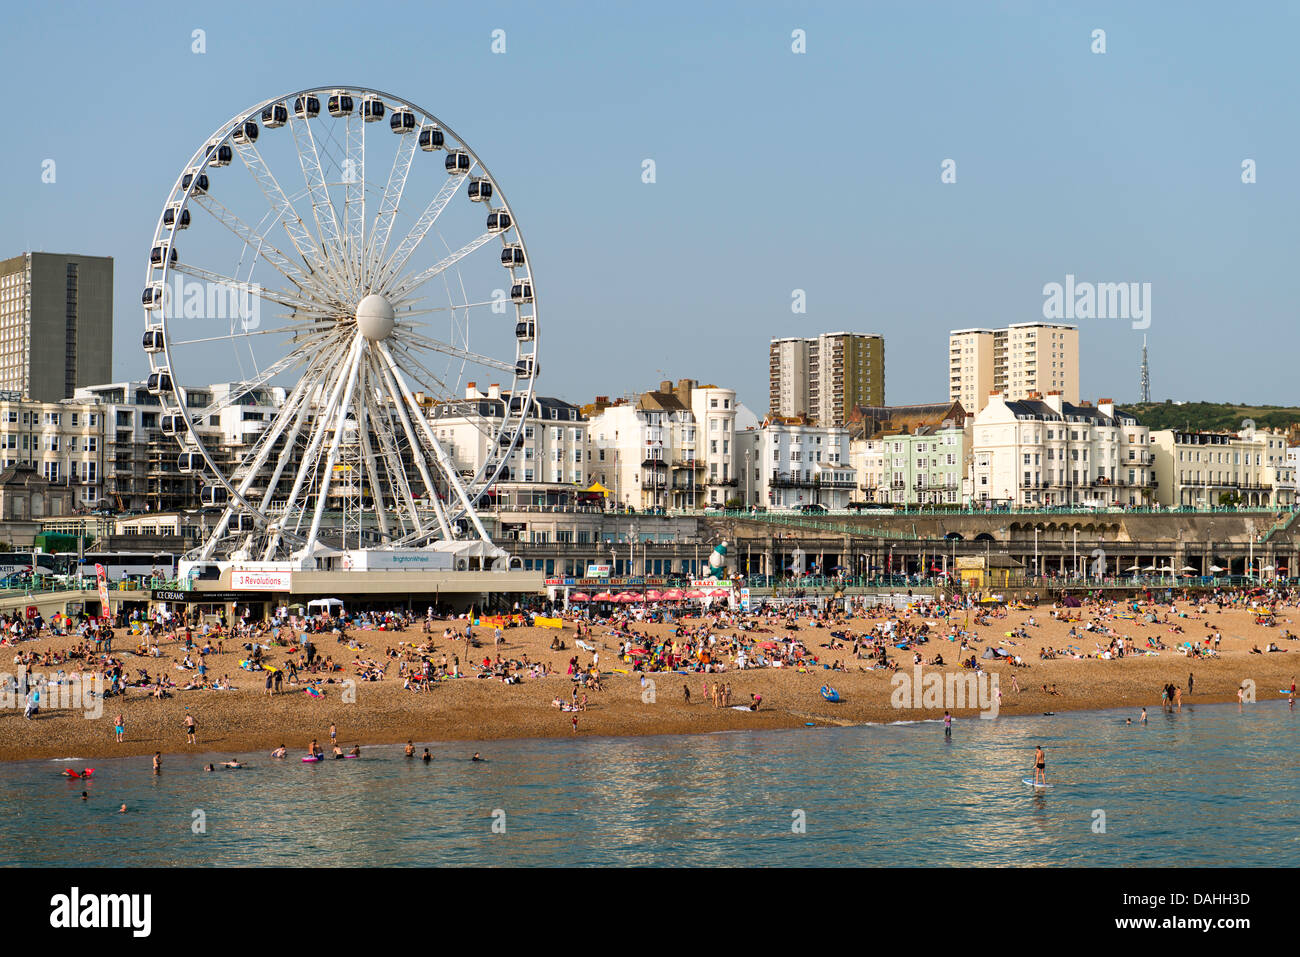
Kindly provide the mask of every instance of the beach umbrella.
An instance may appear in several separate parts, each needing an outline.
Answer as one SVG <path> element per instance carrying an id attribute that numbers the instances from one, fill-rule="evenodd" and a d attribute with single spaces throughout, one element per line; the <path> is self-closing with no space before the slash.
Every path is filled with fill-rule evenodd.
<path id="1" fill-rule="evenodd" d="M 634 593 L 628 592 L 624 592 L 619 594 L 615 598 L 616 602 L 628 604 L 638 602 L 638 596 Z"/>
<path id="2" fill-rule="evenodd" d="M 1150 565 L 1145 567 L 1141 570 L 1148 571 L 1156 571 L 1156 565 Z"/>
<path id="3" fill-rule="evenodd" d="M 1140 566 L 1135 564 L 1135 565 L 1128 567 L 1125 571 L 1138 571 L 1142 570 Z"/>
<path id="4" fill-rule="evenodd" d="M 1211 572 L 1220 572 L 1225 569 L 1217 565 L 1213 565 L 1209 568 Z"/>
<path id="5" fill-rule="evenodd" d="M 645 592 L 645 600 L 650 601 L 658 601 L 663 600 L 663 594 L 656 590 L 652 589 Z"/>
<path id="6" fill-rule="evenodd" d="M 1183 566 L 1182 569 L 1183 572 L 1195 572 L 1198 570 L 1194 567 L 1190 566 Z"/>
<path id="7" fill-rule="evenodd" d="M 677 601 L 682 600 L 684 596 L 682 590 L 677 588 L 671 588 L 663 593 L 663 598 L 666 600 Z"/>
<path id="8" fill-rule="evenodd" d="M 696 599 L 705 597 L 705 593 L 702 591 L 697 589 L 693 589 L 686 592 L 684 597 L 688 599 Z"/>
<path id="9" fill-rule="evenodd" d="M 1268 572 L 1275 571 L 1274 566 L 1270 565 L 1265 565 L 1261 570 Z"/>
<path id="10" fill-rule="evenodd" d="M 588 602 L 591 600 L 590 596 L 582 592 L 575 592 L 570 595 L 570 601 L 575 602 Z"/>
<path id="11" fill-rule="evenodd" d="M 594 596 L 593 601 L 615 601 L 614 596 L 608 591 L 598 593 Z"/>

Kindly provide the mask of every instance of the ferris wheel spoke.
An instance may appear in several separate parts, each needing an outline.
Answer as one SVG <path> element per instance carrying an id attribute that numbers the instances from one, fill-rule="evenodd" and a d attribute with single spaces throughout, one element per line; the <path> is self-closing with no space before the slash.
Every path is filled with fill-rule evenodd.
<path id="1" fill-rule="evenodd" d="M 255 146 L 250 143 L 236 144 L 236 151 L 268 201 L 273 212 L 306 266 L 314 274 L 329 273 L 329 265 L 318 243 L 310 233 L 294 205 L 288 198 L 277 180 Z"/>
<path id="2" fill-rule="evenodd" d="M 383 193 L 364 257 L 365 268 L 362 275 L 363 284 L 369 289 L 384 259 L 393 224 L 405 187 L 418 143 L 418 137 L 408 134 L 404 138 L 396 153 Z"/>
<path id="3" fill-rule="evenodd" d="M 428 268 L 418 273 L 405 277 L 395 284 L 389 294 L 394 301 L 399 303 L 411 293 L 493 239 L 500 235 L 495 232 L 486 232 Z"/>
<path id="4" fill-rule="evenodd" d="M 331 320 L 314 323 L 310 325 L 299 324 L 274 328 L 235 332 L 225 335 L 182 340 L 168 342 L 170 348 L 222 341 L 240 340 L 253 336 L 258 336 L 284 334 L 300 334 L 312 328 L 317 328 L 323 331 L 336 327 L 337 323 Z"/>
<path id="5" fill-rule="evenodd" d="M 461 183 L 469 179 L 477 163 L 471 165 L 470 171 L 463 175 L 451 175 L 400 243 L 389 260 L 382 265 L 374 284 L 375 288 L 382 289 L 400 272 L 461 186 Z"/>
<path id="6" fill-rule="evenodd" d="M 353 279 L 355 289 L 360 290 L 362 286 L 365 228 L 365 186 L 366 122 L 352 113 L 348 118 L 346 135 L 347 139 L 346 158 L 343 170 L 344 194 L 344 246 L 349 272 Z"/>
<path id="7" fill-rule="evenodd" d="M 290 122 L 298 152 L 300 166 L 310 197 L 314 219 L 317 229 L 318 244 L 322 250 L 330 271 L 342 286 L 354 294 L 355 290 L 349 281 L 336 211 L 329 193 L 314 136 L 308 122 L 291 118 Z"/>
<path id="8" fill-rule="evenodd" d="M 263 300 L 276 303 L 291 309 L 297 314 L 324 319 L 336 314 L 313 300 L 302 298 L 286 291 L 256 283 L 248 283 L 184 262 L 178 262 L 170 266 L 172 270 L 218 287 L 226 288 L 231 296 L 238 296 L 244 299 L 251 295 Z"/>
<path id="9" fill-rule="evenodd" d="M 300 347 L 274 362 L 253 379 L 240 382 L 237 388 L 233 389 L 219 401 L 209 404 L 197 413 L 197 418 L 204 419 L 234 406 L 245 396 L 267 384 L 275 376 L 290 370 L 309 361 L 311 355 Z"/>
<path id="10" fill-rule="evenodd" d="M 406 350 L 406 355 L 410 355 L 409 344 L 416 344 L 428 350 L 462 359 L 482 367 L 507 373 L 513 376 L 515 372 L 514 364 L 476 353 L 409 330 L 403 330 L 396 342 Z"/>
<path id="11" fill-rule="evenodd" d="M 325 307 L 332 305 L 327 292 L 315 275 L 304 272 L 282 251 L 268 240 L 266 235 L 248 225 L 239 217 L 207 193 L 193 197 L 192 201 L 242 240 L 261 258 L 297 288 L 302 296 Z"/>
<path id="12" fill-rule="evenodd" d="M 486 542 L 491 541 L 479 518 L 455 468 L 438 440 L 425 416 L 419 415 L 418 421 L 440 467 L 464 507 L 466 517 L 470 520 L 481 539 Z M 411 407 L 418 407 L 406 383 L 399 366 L 385 343 L 381 341 L 375 344 L 388 366 L 405 402 Z"/>

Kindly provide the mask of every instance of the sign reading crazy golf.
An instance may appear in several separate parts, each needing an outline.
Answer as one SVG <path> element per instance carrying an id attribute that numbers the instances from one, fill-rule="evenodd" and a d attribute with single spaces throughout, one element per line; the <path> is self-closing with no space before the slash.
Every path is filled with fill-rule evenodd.
<path id="1" fill-rule="evenodd" d="M 291 587 L 292 572 L 287 571 L 260 571 L 232 570 L 231 575 L 231 589 L 243 591 L 289 591 Z"/>

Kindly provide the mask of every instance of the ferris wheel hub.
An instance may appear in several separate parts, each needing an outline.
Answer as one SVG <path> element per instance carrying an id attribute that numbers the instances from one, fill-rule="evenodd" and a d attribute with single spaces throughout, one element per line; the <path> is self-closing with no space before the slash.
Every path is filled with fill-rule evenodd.
<path id="1" fill-rule="evenodd" d="M 356 319 L 359 331 L 368 341 L 377 342 L 387 339 L 391 334 L 395 326 L 395 312 L 390 302 L 383 295 L 371 294 L 362 299 L 356 308 Z"/>

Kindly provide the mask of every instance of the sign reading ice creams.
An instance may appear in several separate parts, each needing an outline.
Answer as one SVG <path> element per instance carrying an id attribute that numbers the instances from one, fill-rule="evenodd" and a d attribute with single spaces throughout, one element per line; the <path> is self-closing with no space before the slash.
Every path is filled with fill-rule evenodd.
<path id="1" fill-rule="evenodd" d="M 260 571 L 232 570 L 231 575 L 231 588 L 238 590 L 271 591 L 290 591 L 292 574 L 288 571 Z"/>

